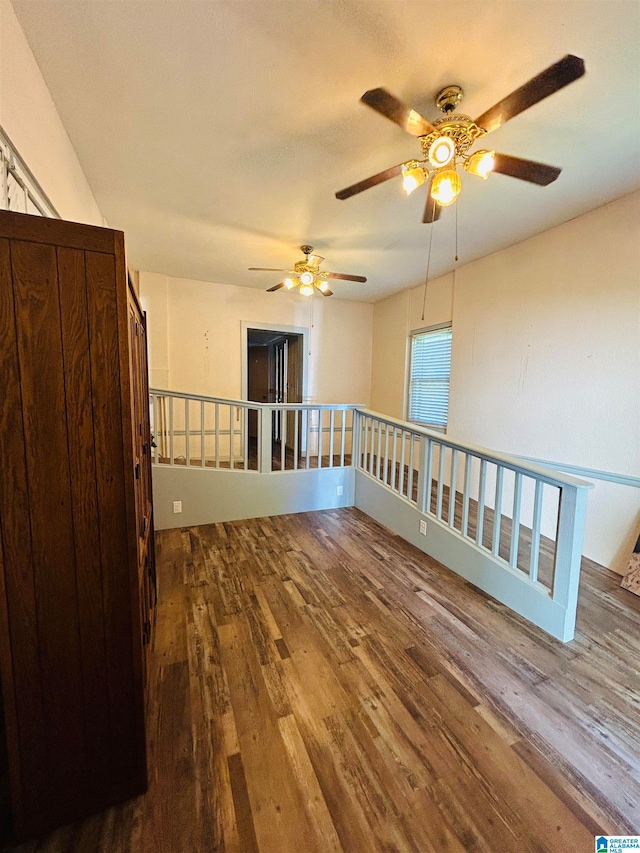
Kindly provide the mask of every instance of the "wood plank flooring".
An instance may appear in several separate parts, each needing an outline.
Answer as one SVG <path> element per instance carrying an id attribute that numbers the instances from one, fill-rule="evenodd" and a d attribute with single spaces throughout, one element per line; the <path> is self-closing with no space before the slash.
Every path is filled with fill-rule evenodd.
<path id="1" fill-rule="evenodd" d="M 212 525 L 158 533 L 159 602 L 151 663 L 148 720 L 151 780 L 148 795 L 20 849 L 21 853 L 181 853 L 187 851 L 238 853 L 471 853 L 475 851 L 592 851 L 595 833 L 637 834 L 640 830 L 640 599 L 619 588 L 619 578 L 584 560 L 576 640 L 562 646 L 354 508 Z"/>

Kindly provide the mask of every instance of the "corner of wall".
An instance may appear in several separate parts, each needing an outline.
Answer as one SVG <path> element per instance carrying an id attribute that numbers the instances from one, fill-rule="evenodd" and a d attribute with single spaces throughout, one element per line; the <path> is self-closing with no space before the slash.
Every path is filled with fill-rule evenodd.
<path id="1" fill-rule="evenodd" d="M 402 418 L 404 414 L 407 344 L 409 329 L 410 303 L 410 290 L 404 290 L 374 304 L 372 331 L 372 371 L 370 408 L 393 417 Z"/>
<path id="2" fill-rule="evenodd" d="M 170 388 L 169 341 L 169 280 L 167 275 L 138 271 L 137 276 L 139 297 L 147 318 L 147 334 L 150 382 L 151 387 L 166 389 Z"/>
<path id="3" fill-rule="evenodd" d="M 17 149 L 20 155 L 63 218 L 93 225 L 104 225 L 104 219 L 34 56 L 14 10 L 9 0 L 0 0 L 0 123 Z"/>

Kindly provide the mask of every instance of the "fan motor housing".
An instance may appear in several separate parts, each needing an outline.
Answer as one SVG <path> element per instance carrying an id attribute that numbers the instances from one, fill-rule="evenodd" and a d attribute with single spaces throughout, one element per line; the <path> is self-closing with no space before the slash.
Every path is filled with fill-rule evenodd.
<path id="1" fill-rule="evenodd" d="M 436 95 L 435 102 L 438 109 L 447 114 L 453 111 L 461 101 L 464 93 L 461 87 L 457 85 L 451 85 L 444 88 Z"/>
<path id="2" fill-rule="evenodd" d="M 433 123 L 437 130 L 430 134 L 419 138 L 423 151 L 426 157 L 433 142 L 441 136 L 446 136 L 452 139 L 455 144 L 457 157 L 465 153 L 479 137 L 485 135 L 485 131 L 477 125 L 470 117 L 463 114 L 452 114 L 437 120 Z"/>

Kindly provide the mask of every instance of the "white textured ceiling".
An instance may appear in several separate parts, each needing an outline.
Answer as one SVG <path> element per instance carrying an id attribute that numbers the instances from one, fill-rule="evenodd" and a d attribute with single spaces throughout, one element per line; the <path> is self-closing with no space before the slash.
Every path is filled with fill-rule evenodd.
<path id="1" fill-rule="evenodd" d="M 624 0 L 524 2 L 403 2 L 399 0 L 271 0 L 196 2 L 189 0 L 12 1 L 98 202 L 110 225 L 125 231 L 130 265 L 175 276 L 265 288 L 277 282 L 278 274 L 246 272 L 248 266 L 288 267 L 300 257 L 298 245 L 309 242 L 327 259 L 323 268 L 368 276 L 368 284 L 335 282 L 335 296 L 371 301 L 424 280 L 429 231 L 433 227 L 432 277 L 454 268 L 455 204 L 433 226 L 421 225 L 425 188 L 405 199 L 399 178 L 341 202 L 333 192 L 420 153 L 417 141 L 358 101 L 364 91 L 382 85 L 430 119 L 439 117 L 432 98 L 442 86 L 457 82 L 466 90 L 461 110 L 474 117 L 569 52 L 585 59 L 587 75 L 509 122 L 486 139 L 497 150 L 563 167 L 561 178 L 545 189 L 494 173 L 486 183 L 466 174 L 458 207 L 459 265 L 504 248 L 640 187 L 640 4 Z"/>

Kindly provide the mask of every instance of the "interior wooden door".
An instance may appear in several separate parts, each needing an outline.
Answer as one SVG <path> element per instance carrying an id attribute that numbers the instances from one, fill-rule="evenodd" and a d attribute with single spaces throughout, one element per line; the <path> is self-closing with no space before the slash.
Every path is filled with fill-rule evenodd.
<path id="1" fill-rule="evenodd" d="M 302 335 L 297 334 L 289 336 L 288 340 L 287 363 L 287 378 L 286 401 L 290 403 L 302 402 L 303 382 L 303 339 Z M 298 418 L 298 432 L 299 438 L 298 442 L 299 446 L 302 433 L 302 421 L 300 413 L 289 412 L 287 416 L 287 432 L 286 445 L 295 453 L 299 453 L 300 447 L 294 449 L 294 439 L 296 432 L 294 419 Z"/>
<path id="2" fill-rule="evenodd" d="M 263 403 L 270 402 L 271 376 L 271 361 L 269 347 L 263 346 L 251 346 L 248 350 L 248 400 Z M 255 410 L 250 410 L 248 421 L 249 437 L 256 440 L 258 432 L 257 415 Z"/>
<path id="3" fill-rule="evenodd" d="M 9 839 L 11 832 L 11 796 L 9 766 L 5 725 L 2 683 L 0 677 L 0 850 Z"/>
<path id="4" fill-rule="evenodd" d="M 128 299 L 129 339 L 129 351 L 131 378 L 131 398 L 133 429 L 133 450 L 135 506 L 138 564 L 138 583 L 143 647 L 148 650 L 151 634 L 153 609 L 155 605 L 156 589 L 152 512 L 151 456 L 151 440 L 146 337 L 146 319 L 132 286 L 129 281 Z M 146 679 L 146 654 L 143 658 Z"/>
<path id="5" fill-rule="evenodd" d="M 123 234 L 106 229 L 0 211 L 0 459 L 0 659 L 8 748 L 13 821 L 19 837 L 37 835 L 144 791 L 146 784 L 146 758 L 136 522 L 126 275 Z"/>

